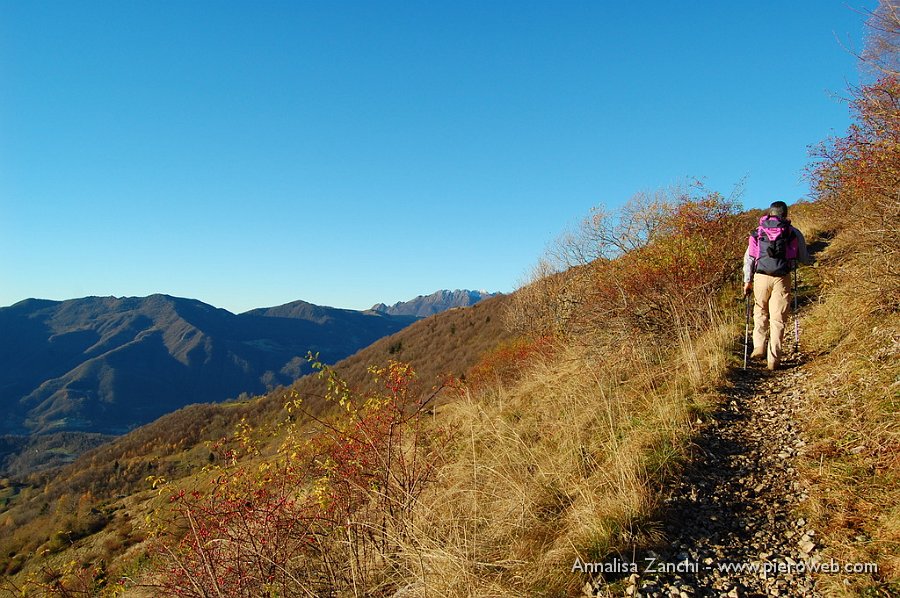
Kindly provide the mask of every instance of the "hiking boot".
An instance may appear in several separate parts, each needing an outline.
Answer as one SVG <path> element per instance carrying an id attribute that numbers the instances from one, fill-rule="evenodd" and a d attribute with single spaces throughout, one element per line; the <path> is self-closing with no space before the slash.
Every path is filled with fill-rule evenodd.
<path id="1" fill-rule="evenodd" d="M 769 359 L 767 363 L 767 369 L 770 371 L 774 371 L 778 369 L 780 365 L 780 360 L 773 360 Z"/>
<path id="2" fill-rule="evenodd" d="M 752 353 L 750 355 L 750 359 L 760 359 L 764 358 L 766 354 L 765 349 L 766 348 L 762 348 L 758 350 L 754 349 Z"/>

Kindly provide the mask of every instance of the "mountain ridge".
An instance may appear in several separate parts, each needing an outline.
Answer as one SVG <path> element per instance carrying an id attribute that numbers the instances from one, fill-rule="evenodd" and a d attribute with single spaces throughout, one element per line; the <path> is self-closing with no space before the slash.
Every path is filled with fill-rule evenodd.
<path id="1" fill-rule="evenodd" d="M 502 293 L 491 293 L 484 290 L 477 290 L 457 289 L 455 290 L 439 290 L 427 295 L 420 295 L 411 300 L 397 302 L 389 306 L 383 303 L 378 303 L 372 306 L 369 310 L 390 315 L 412 315 L 418 317 L 427 317 L 448 309 L 471 306 L 483 300 L 500 295 Z"/>
<path id="2" fill-rule="evenodd" d="M 0 428 L 1 434 L 24 435 L 66 432 L 121 434 L 191 403 L 216 402 L 248 394 L 259 394 L 291 383 L 310 370 L 305 357 L 310 351 L 326 362 L 336 362 L 426 316 L 496 295 L 477 291 L 445 290 L 396 304 L 362 311 L 316 305 L 303 300 L 236 313 L 193 299 L 158 293 L 145 296 L 93 296 L 63 300 L 28 298 L 0 310 L 0 404 L 8 413 Z"/>
<path id="3" fill-rule="evenodd" d="M 257 393 L 291 382 L 307 371 L 305 356 L 308 351 L 320 353 L 322 360 L 335 361 L 413 322 L 413 317 L 323 307 L 300 301 L 236 314 L 194 299 L 155 294 L 144 297 L 87 297 L 62 301 L 27 299 L 0 310 L 0 337 L 6 340 L 0 347 L 0 402 L 9 414 L 2 430 L 7 433 L 38 433 L 64 430 L 119 434 L 189 403 L 225 400 L 244 392 Z"/>

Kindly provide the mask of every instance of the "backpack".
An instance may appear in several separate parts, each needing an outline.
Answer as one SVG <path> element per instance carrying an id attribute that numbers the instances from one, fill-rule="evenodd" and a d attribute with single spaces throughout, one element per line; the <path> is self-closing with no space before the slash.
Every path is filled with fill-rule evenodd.
<path id="1" fill-rule="evenodd" d="M 790 272 L 799 253 L 799 242 L 789 220 L 774 216 L 764 216 L 760 219 L 758 228 L 749 237 L 749 254 L 754 260 L 755 267 L 753 271 L 772 276 L 785 276 Z"/>

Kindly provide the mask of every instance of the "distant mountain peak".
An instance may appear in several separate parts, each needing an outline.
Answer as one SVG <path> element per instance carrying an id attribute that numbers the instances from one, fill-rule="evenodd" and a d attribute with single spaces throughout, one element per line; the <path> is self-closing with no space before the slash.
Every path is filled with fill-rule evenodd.
<path id="1" fill-rule="evenodd" d="M 398 302 L 390 306 L 383 303 L 379 303 L 372 306 L 371 311 L 392 315 L 407 315 L 421 318 L 433 315 L 452 308 L 471 306 L 483 300 L 501 294 L 499 293 L 492 293 L 482 290 L 477 291 L 464 289 L 448 290 L 437 290 L 429 295 L 420 295 L 408 301 Z"/>

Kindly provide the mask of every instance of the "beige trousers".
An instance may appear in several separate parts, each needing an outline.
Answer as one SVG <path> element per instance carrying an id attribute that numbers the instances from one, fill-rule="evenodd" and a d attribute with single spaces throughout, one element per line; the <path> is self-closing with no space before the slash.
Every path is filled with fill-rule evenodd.
<path id="1" fill-rule="evenodd" d="M 755 302 L 754 309 L 754 322 L 753 339 L 754 355 L 761 357 L 767 345 L 766 355 L 769 366 L 777 366 L 780 362 L 782 354 L 782 344 L 787 317 L 790 311 L 791 289 L 790 274 L 780 277 L 756 273 L 753 280 L 753 286 Z"/>

